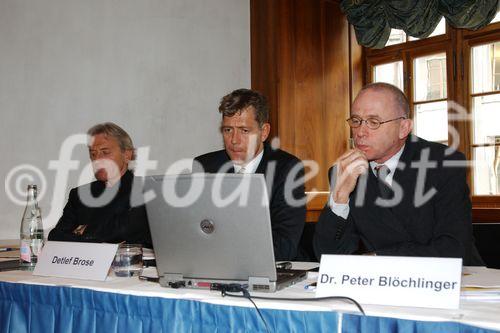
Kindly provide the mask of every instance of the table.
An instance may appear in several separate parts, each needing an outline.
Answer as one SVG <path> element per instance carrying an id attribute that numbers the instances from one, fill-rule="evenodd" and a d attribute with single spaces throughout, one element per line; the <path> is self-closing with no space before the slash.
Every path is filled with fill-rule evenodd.
<path id="1" fill-rule="evenodd" d="M 162 288 L 156 283 L 141 281 L 136 278 L 109 278 L 104 282 L 32 276 L 31 272 L 21 271 L 0 272 L 0 332 L 162 332 L 265 332 L 266 328 L 252 304 L 246 299 L 221 297 L 220 293 L 203 290 L 177 289 Z M 492 332 L 500 329 L 500 302 L 481 302 L 462 299 L 460 309 L 454 310 L 363 305 L 366 316 L 359 315 L 353 305 L 342 301 L 297 302 L 270 300 L 255 300 L 271 332 Z M 274 294 L 254 293 L 273 297 L 314 297 L 313 293 L 304 290 L 305 281 Z M 500 278 L 500 271 L 494 271 Z"/>

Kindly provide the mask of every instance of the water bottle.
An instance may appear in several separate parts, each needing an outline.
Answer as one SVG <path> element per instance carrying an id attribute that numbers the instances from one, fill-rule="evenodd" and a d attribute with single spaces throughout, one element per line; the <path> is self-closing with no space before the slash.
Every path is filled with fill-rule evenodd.
<path id="1" fill-rule="evenodd" d="M 43 225 L 42 226 L 41 212 L 37 200 L 37 185 L 28 185 L 27 192 L 27 204 L 22 219 L 20 231 L 20 268 L 26 270 L 33 270 L 37 262 L 39 254 L 43 246 L 44 242 Z"/>

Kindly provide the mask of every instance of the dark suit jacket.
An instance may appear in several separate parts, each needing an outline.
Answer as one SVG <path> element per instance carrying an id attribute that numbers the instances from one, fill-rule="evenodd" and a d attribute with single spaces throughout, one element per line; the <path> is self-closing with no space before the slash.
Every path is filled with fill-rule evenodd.
<path id="1" fill-rule="evenodd" d="M 264 174 L 268 187 L 268 191 L 270 198 L 270 209 L 275 259 L 278 260 L 291 260 L 295 258 L 297 254 L 297 250 L 304 226 L 306 209 L 305 206 L 305 194 L 303 181 L 291 191 L 288 195 L 292 195 L 295 200 L 303 199 L 302 204 L 296 207 L 288 205 L 285 199 L 286 194 L 285 181 L 290 171 L 297 166 L 299 169 L 296 179 L 303 177 L 304 173 L 303 165 L 299 159 L 292 155 L 279 149 L 273 150 L 267 143 L 264 148 L 264 153 L 261 161 L 256 169 L 256 173 Z M 225 150 L 221 150 L 202 155 L 195 158 L 193 165 L 193 172 L 197 172 L 216 173 L 221 172 L 221 167 L 230 163 L 230 159 Z M 235 170 L 231 167 L 225 170 L 229 173 L 233 173 Z M 201 164 L 202 170 L 199 169 Z"/>
<path id="2" fill-rule="evenodd" d="M 482 261 L 473 243 L 471 217 L 471 205 L 466 177 L 465 157 L 457 151 L 447 154 L 446 146 L 424 140 L 415 136 L 409 136 L 394 175 L 392 187 L 396 193 L 399 184 L 403 196 L 400 203 L 389 208 L 376 205 L 375 200 L 382 195 L 377 179 L 370 169 L 366 176 L 360 178 L 355 189 L 351 194 L 349 204 L 350 211 L 347 220 L 335 215 L 327 204 L 323 210 L 316 227 L 313 241 L 315 252 L 318 258 L 323 254 L 346 254 L 360 252 L 374 252 L 380 255 L 450 257 L 463 258 L 464 265 L 481 265 Z M 427 169 L 425 179 L 422 170 L 419 176 L 418 162 L 429 161 L 431 168 Z M 363 194 L 365 199 L 361 205 L 355 204 Z M 357 191 L 362 185 L 366 181 L 366 191 Z"/>
<path id="3" fill-rule="evenodd" d="M 147 247 L 152 247 L 151 239 L 147 217 L 144 205 L 130 208 L 130 197 L 134 175 L 128 170 L 122 177 L 120 181 L 120 186 L 116 194 L 109 203 L 101 207 L 89 207 L 83 203 L 79 194 L 79 189 L 92 193 L 93 198 L 97 198 L 105 191 L 105 184 L 100 181 L 95 181 L 89 184 L 75 188 L 70 191 L 69 197 L 62 216 L 55 227 L 49 234 L 48 239 L 58 241 L 95 242 L 101 242 L 118 243 L 124 241 L 128 243 L 137 243 L 142 244 Z M 73 232 L 79 225 L 87 225 L 87 227 L 82 235 L 78 235 Z"/>

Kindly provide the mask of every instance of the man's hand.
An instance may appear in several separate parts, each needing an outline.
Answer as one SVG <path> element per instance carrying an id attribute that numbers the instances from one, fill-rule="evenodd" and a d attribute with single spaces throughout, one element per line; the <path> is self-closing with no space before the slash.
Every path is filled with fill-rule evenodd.
<path id="1" fill-rule="evenodd" d="M 348 202 L 350 193 L 354 190 L 358 177 L 368 171 L 369 163 L 364 153 L 357 149 L 352 149 L 343 154 L 337 161 L 337 172 L 335 186 L 333 190 L 333 199 L 335 203 L 341 204 L 345 204 Z"/>

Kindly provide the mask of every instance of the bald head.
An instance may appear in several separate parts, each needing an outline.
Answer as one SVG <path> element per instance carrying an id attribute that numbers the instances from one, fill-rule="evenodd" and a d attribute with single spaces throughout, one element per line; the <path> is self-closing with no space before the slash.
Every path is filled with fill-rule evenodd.
<path id="1" fill-rule="evenodd" d="M 382 82 L 375 82 L 377 83 L 372 83 L 365 86 L 361 89 L 356 98 L 358 98 L 367 91 L 370 90 L 381 93 L 388 94 L 392 99 L 394 107 L 394 116 L 403 116 L 409 119 L 410 115 L 409 103 L 407 98 L 403 92 L 397 87 L 391 84 Z"/>
<path id="2" fill-rule="evenodd" d="M 359 119 L 359 126 L 352 127 L 352 135 L 355 143 L 356 149 L 361 150 L 369 161 L 374 161 L 380 164 L 386 161 L 399 151 L 405 142 L 412 129 L 412 120 L 407 118 L 409 111 L 408 104 L 406 98 L 402 92 L 394 86 L 384 83 L 377 83 L 366 86 L 362 89 L 356 98 L 351 108 L 351 118 L 355 118 Z M 381 124 L 377 127 L 371 127 L 368 125 L 370 120 Z"/>

